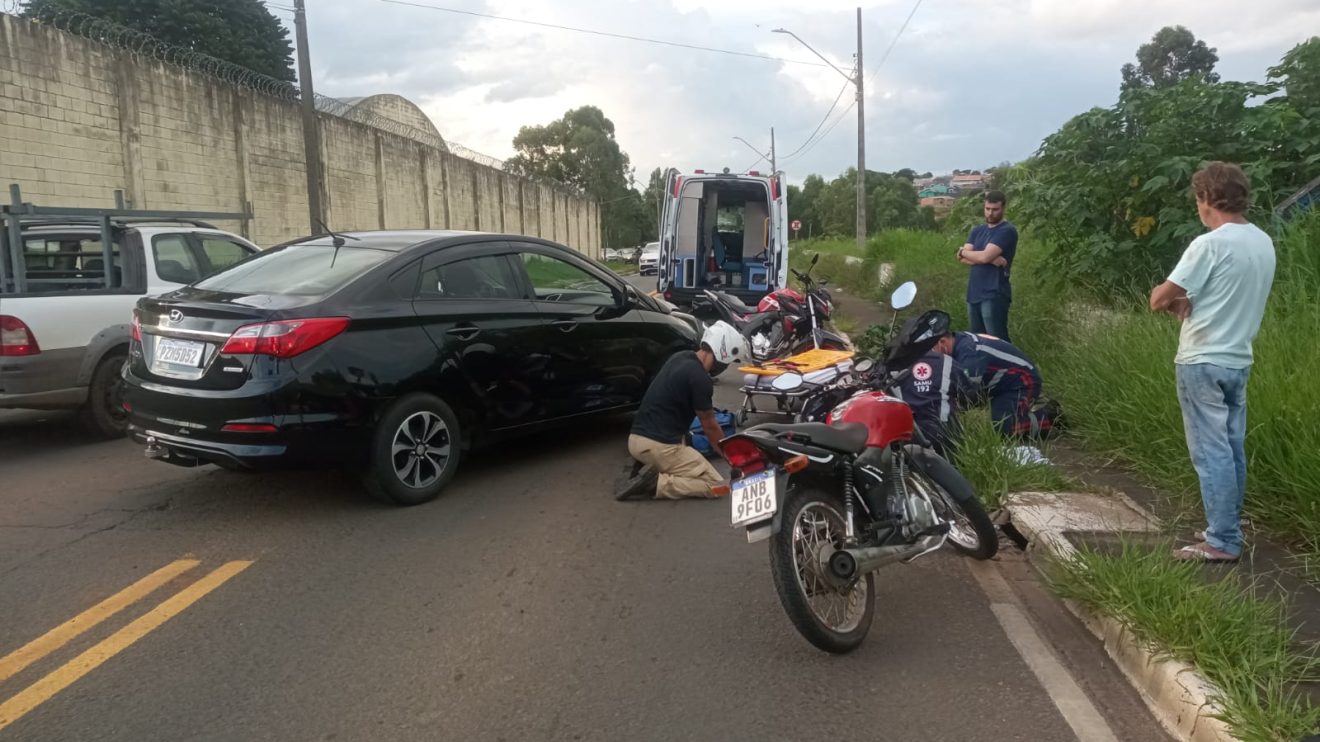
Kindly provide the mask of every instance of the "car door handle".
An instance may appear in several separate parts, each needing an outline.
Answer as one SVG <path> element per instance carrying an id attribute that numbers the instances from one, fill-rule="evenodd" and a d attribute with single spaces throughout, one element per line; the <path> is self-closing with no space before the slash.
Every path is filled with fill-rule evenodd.
<path id="1" fill-rule="evenodd" d="M 469 340 L 474 338 L 480 333 L 480 329 L 474 326 L 461 326 L 446 330 L 446 334 L 453 335 L 458 337 L 463 340 Z"/>
<path id="2" fill-rule="evenodd" d="M 578 326 L 578 322 L 573 320 L 558 320 L 551 323 L 554 326 L 566 333 L 574 330 Z"/>

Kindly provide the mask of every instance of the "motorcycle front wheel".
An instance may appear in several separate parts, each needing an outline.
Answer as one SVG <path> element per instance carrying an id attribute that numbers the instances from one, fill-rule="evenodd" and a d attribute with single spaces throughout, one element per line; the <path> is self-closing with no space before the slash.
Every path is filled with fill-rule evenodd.
<path id="1" fill-rule="evenodd" d="M 970 482 L 949 462 L 936 454 L 909 447 L 909 460 L 912 465 L 907 474 L 906 484 L 909 489 L 918 489 L 926 493 L 940 515 L 951 522 L 949 541 L 959 553 L 984 561 L 994 557 L 998 549 L 998 536 L 994 525 Z M 913 455 L 914 449 L 924 455 Z"/>
<path id="2" fill-rule="evenodd" d="M 868 632 L 874 616 L 874 592 L 873 575 L 869 573 L 848 585 L 838 585 L 825 575 L 821 555 L 826 557 L 844 544 L 844 513 L 839 498 L 819 488 L 798 486 L 790 489 L 781 512 L 781 528 L 771 537 L 769 549 L 772 573 L 779 598 L 794 627 L 813 645 L 825 651 L 838 654 L 849 652 L 859 647 Z"/>

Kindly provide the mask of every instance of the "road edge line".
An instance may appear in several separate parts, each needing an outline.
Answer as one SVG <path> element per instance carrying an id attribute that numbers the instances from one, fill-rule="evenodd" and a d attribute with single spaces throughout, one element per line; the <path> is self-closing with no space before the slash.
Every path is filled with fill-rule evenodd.
<path id="1" fill-rule="evenodd" d="M 1176 738 L 1185 742 L 1241 742 L 1218 716 L 1223 709 L 1212 699 L 1220 690 L 1190 664 L 1175 659 L 1159 657 L 1114 618 L 1094 612 L 1071 600 L 1062 600 L 1064 604 L 1101 643 L 1107 655 L 1114 661 L 1160 723 Z M 1071 561 L 1077 552 L 1064 534 L 1068 531 L 1093 529 L 1073 528 L 1066 512 L 1072 500 L 1081 497 L 1104 497 L 1133 511 L 1135 516 L 1154 527 L 1159 520 L 1128 498 L 1117 499 L 1096 495 L 1025 493 L 1012 493 L 1005 497 L 1003 507 L 1009 514 L 1013 527 L 1028 540 L 1028 557 L 1042 547 L 1055 558 Z M 1042 503 L 1046 500 L 1053 500 L 1053 511 L 1043 512 Z"/>

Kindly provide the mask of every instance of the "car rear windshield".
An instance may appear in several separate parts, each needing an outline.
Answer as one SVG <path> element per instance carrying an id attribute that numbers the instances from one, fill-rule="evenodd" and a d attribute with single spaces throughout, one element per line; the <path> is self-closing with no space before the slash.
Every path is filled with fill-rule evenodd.
<path id="1" fill-rule="evenodd" d="M 329 295 L 358 276 L 395 255 L 393 251 L 347 246 L 336 248 L 330 244 L 297 244 L 269 251 L 196 283 L 197 288 L 219 292 L 243 294 L 273 294 L 320 297 Z"/>

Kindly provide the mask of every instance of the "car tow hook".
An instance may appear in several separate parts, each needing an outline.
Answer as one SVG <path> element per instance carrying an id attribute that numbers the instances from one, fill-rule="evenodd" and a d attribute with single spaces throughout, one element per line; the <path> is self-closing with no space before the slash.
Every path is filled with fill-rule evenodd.
<path id="1" fill-rule="evenodd" d="M 157 460 L 165 460 L 169 458 L 169 452 L 165 447 L 160 445 L 154 436 L 149 436 L 146 440 L 146 445 L 145 454 L 147 458 Z"/>

